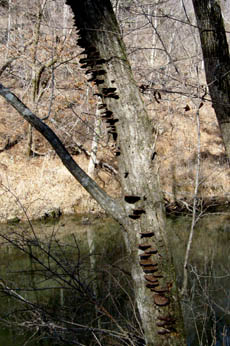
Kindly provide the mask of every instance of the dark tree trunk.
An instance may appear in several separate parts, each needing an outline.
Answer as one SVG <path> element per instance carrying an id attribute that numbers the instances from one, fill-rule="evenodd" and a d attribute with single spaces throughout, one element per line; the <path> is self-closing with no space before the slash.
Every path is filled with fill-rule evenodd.
<path id="1" fill-rule="evenodd" d="M 132 275 L 135 285 L 136 299 L 142 322 L 147 346 L 170 345 L 185 345 L 181 310 L 176 285 L 174 268 L 168 246 L 165 225 L 163 201 L 158 181 L 154 158 L 154 124 L 151 123 L 147 114 L 137 86 L 133 78 L 131 69 L 127 59 L 125 47 L 120 35 L 119 28 L 109 0 L 68 1 L 66 2 L 72 7 L 80 37 L 78 43 L 84 50 L 85 57 L 80 60 L 90 80 L 98 86 L 98 94 L 101 98 L 104 106 L 102 117 L 108 125 L 108 129 L 116 142 L 119 165 L 119 171 L 123 193 L 121 204 L 126 215 L 120 222 L 124 229 L 124 233 L 132 264 Z"/>
<path id="2" fill-rule="evenodd" d="M 196 16 L 200 37 L 203 54 L 205 68 L 206 78 L 213 105 L 220 128 L 225 146 L 228 158 L 230 158 L 230 62 L 229 49 L 227 41 L 226 34 L 219 1 L 215 0 L 193 0 L 193 4 Z"/>

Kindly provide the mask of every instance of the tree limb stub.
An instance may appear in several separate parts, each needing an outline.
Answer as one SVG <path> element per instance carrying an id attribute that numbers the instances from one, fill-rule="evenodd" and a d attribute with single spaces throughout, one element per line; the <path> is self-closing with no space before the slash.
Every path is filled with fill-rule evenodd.
<path id="1" fill-rule="evenodd" d="M 23 118 L 27 121 L 39 132 L 44 136 L 53 148 L 65 166 L 74 177 L 86 190 L 99 204 L 104 210 L 115 218 L 119 222 L 122 220 L 125 214 L 119 202 L 110 197 L 108 194 L 97 185 L 95 181 L 90 178 L 80 167 L 74 160 L 60 140 L 50 127 L 44 123 L 28 108 L 20 101 L 18 97 L 13 94 L 9 89 L 5 87 L 0 83 L 0 94 L 8 103 L 12 105 Z"/>

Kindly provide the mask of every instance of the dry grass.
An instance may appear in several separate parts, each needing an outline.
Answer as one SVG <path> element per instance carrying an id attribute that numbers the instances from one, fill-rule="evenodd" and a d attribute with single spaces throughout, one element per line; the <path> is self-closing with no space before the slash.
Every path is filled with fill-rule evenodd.
<path id="1" fill-rule="evenodd" d="M 0 177 L 1 181 L 0 194 L 0 220 L 5 221 L 14 217 L 25 218 L 22 206 L 30 218 L 37 218 L 52 210 L 59 208 L 64 214 L 88 212 L 99 212 L 100 208 L 74 179 L 62 164 L 58 158 L 50 155 L 28 159 L 24 156 L 25 140 L 8 150 L 0 153 Z M 195 173 L 196 169 L 197 139 L 195 113 L 194 107 L 186 113 L 181 104 L 176 106 L 172 104 L 162 103 L 155 105 L 156 109 L 154 118 L 158 123 L 159 132 L 157 140 L 157 162 L 159 169 L 161 183 L 166 199 L 172 202 L 179 199 L 190 201 L 193 197 Z M 205 199 L 214 197 L 226 200 L 229 199 L 230 186 L 229 182 L 230 170 L 226 160 L 224 149 L 213 109 L 206 104 L 200 111 L 201 133 L 201 166 L 199 196 Z M 106 173 L 99 171 L 100 180 L 97 177 L 97 182 L 115 197 L 119 196 L 120 190 L 119 183 Z M 84 155 L 79 155 L 74 157 L 83 169 L 87 170 L 88 161 Z M 106 152 L 101 152 L 100 156 L 105 159 Z M 14 126 L 10 135 L 14 135 L 16 130 Z M 4 129 L 5 133 L 9 133 L 9 129 Z"/>
<path id="2" fill-rule="evenodd" d="M 197 161 L 197 131 L 194 106 L 189 112 L 183 112 L 183 105 L 179 106 L 177 111 L 170 115 L 166 108 L 161 114 L 160 120 L 162 125 L 162 132 L 159 136 L 157 144 L 157 150 L 162 188 L 165 193 L 166 198 L 171 201 L 179 199 L 191 200 L 193 197 L 194 183 Z M 224 147 L 214 112 L 210 105 L 204 105 L 200 111 L 201 141 L 201 162 L 200 179 L 199 196 L 204 199 L 213 197 L 229 199 L 230 184 L 229 180 L 230 170 L 227 161 Z"/>
<path id="3" fill-rule="evenodd" d="M 46 213 L 55 209 L 59 209 L 66 214 L 74 213 L 76 210 L 78 213 L 85 212 L 99 212 L 100 208 L 92 199 L 84 189 L 80 186 L 63 165 L 57 157 L 53 158 L 49 156 L 43 158 L 41 157 L 26 159 L 23 154 L 15 155 L 15 150 L 11 149 L 0 154 L 0 177 L 1 181 L 0 192 L 0 218 L 2 222 L 15 217 L 25 218 L 25 210 L 29 218 L 37 218 L 42 216 Z M 80 163 L 82 168 L 87 169 L 87 160 L 82 156 L 74 158 Z M 108 176 L 104 174 L 103 178 L 108 180 Z M 111 189 L 109 191 L 116 194 L 116 192 Z M 116 190 L 116 182 L 114 186 Z"/>

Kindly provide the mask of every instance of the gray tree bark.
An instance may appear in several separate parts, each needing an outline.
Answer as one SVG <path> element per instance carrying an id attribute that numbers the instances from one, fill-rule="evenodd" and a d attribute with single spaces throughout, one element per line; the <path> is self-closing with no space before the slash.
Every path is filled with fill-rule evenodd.
<path id="1" fill-rule="evenodd" d="M 214 108 L 221 132 L 228 157 L 230 159 L 230 58 L 224 23 L 222 16 L 220 5 L 218 0 L 193 0 L 193 4 L 200 36 L 202 50 L 203 54 L 206 78 L 212 102 Z"/>
<path id="2" fill-rule="evenodd" d="M 158 180 L 155 162 L 154 133 L 154 124 L 151 123 L 147 114 L 137 86 L 133 78 L 132 72 L 127 58 L 124 44 L 121 38 L 118 25 L 109 0 L 87 0 L 78 2 L 69 0 L 66 2 L 72 7 L 80 37 L 78 43 L 84 50 L 85 58 L 80 60 L 90 78 L 98 87 L 98 94 L 101 98 L 104 106 L 104 112 L 102 117 L 108 125 L 108 130 L 116 141 L 119 170 L 123 193 L 121 204 L 126 216 L 119 222 L 123 226 L 127 247 L 130 254 L 132 266 L 132 275 L 135 285 L 136 299 L 141 318 L 147 345 L 184 345 L 183 321 L 176 286 L 174 269 L 168 245 L 165 224 L 163 202 Z"/>

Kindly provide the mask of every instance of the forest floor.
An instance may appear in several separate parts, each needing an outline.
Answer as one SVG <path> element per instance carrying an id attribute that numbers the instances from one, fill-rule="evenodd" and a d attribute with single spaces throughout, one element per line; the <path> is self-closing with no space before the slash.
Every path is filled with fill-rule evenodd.
<path id="1" fill-rule="evenodd" d="M 21 219 L 29 218 L 36 219 L 48 214 L 54 210 L 59 210 L 64 214 L 96 212 L 101 212 L 100 207 L 91 198 L 88 194 L 74 179 L 56 155 L 51 151 L 44 156 L 26 158 L 25 149 L 25 138 L 10 148 L 6 148 L 0 152 L 0 221 L 4 222 L 17 217 Z M 198 148 L 196 111 L 193 105 L 189 105 L 189 111 L 185 110 L 186 105 L 171 106 L 170 104 L 155 104 L 155 114 L 152 118 L 153 122 L 157 121 L 158 127 L 156 138 L 156 161 L 159 168 L 160 180 L 167 207 L 189 209 L 194 193 L 194 189 L 197 166 L 197 152 Z M 230 169 L 226 157 L 224 148 L 213 109 L 210 105 L 204 105 L 200 110 L 200 119 L 201 137 L 200 152 L 201 164 L 199 176 L 199 195 L 201 203 L 219 204 L 230 202 Z M 101 170 L 96 172 L 96 180 L 112 196 L 119 197 L 120 193 L 119 179 Z M 0 116 L 0 135 L 5 133 L 10 140 L 15 136 L 15 126 L 4 128 L 4 118 Z M 83 153 L 74 157 L 81 167 L 87 171 L 88 160 Z M 5 136 L 1 137 L 0 149 L 4 147 Z M 106 161 L 106 152 L 100 152 L 99 156 Z M 154 115 L 153 109 L 149 109 L 150 113 Z"/>

